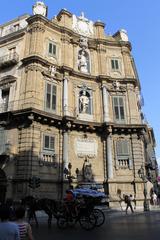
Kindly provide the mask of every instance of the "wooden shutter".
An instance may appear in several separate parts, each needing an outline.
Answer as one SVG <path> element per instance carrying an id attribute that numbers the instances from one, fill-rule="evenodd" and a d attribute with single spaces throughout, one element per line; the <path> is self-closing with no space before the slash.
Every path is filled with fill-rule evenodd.
<path id="1" fill-rule="evenodd" d="M 55 85 L 53 85 L 52 88 L 52 110 L 56 110 L 56 92 L 57 90 Z"/>

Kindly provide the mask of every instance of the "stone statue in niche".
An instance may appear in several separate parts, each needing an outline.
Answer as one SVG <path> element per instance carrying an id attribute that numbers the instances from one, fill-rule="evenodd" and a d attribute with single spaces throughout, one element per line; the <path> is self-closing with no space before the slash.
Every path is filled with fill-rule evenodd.
<path id="1" fill-rule="evenodd" d="M 82 72 L 87 73 L 88 71 L 87 55 L 86 51 L 82 49 L 82 50 L 79 51 L 78 60 L 79 60 L 78 63 L 78 69 Z"/>
<path id="2" fill-rule="evenodd" d="M 81 95 L 79 99 L 79 109 L 80 113 L 87 113 L 88 108 L 89 104 L 89 96 L 87 96 L 87 92 L 84 90 L 83 90 Z"/>
<path id="3" fill-rule="evenodd" d="M 54 66 L 50 66 L 49 69 L 49 71 L 52 77 L 55 77 L 56 71 L 56 67 Z"/>
<path id="4" fill-rule="evenodd" d="M 92 181 L 93 177 L 92 171 L 92 167 L 88 160 L 86 159 L 85 159 L 83 167 L 83 176 L 85 181 L 90 182 Z"/>

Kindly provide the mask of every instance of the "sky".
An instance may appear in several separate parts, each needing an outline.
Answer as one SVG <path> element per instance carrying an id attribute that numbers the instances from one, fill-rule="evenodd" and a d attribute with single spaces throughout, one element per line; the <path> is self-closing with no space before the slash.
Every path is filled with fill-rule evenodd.
<path id="1" fill-rule="evenodd" d="M 160 33 L 159 29 L 160 19 L 160 0 L 111 0 L 46 0 L 42 1 L 48 6 L 48 18 L 50 19 L 57 14 L 62 8 L 66 8 L 70 12 L 80 17 L 82 10 L 84 13 L 86 18 L 93 21 L 100 20 L 106 24 L 105 30 L 106 34 L 112 35 L 116 32 L 121 29 L 127 30 L 130 41 L 132 45 L 132 54 L 135 60 L 141 85 L 141 90 L 144 100 L 143 112 L 150 126 L 153 127 L 156 141 L 156 157 L 160 166 L 160 111 L 159 107 L 160 101 L 160 93 L 159 89 L 160 85 L 160 80 L 159 76 L 160 68 Z M 32 5 L 37 1 L 31 0 L 1 0 L 0 11 L 0 24 L 2 24 L 26 13 L 32 14 Z"/>

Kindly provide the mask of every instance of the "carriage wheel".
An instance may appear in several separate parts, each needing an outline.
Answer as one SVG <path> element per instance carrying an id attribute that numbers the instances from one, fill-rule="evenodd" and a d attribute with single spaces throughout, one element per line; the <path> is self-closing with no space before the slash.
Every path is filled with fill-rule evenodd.
<path id="1" fill-rule="evenodd" d="M 80 216 L 79 222 L 81 227 L 86 230 L 92 230 L 96 225 L 96 218 L 94 214 L 92 213 L 88 215 L 84 215 Z"/>
<path id="2" fill-rule="evenodd" d="M 104 224 L 105 220 L 105 216 L 102 210 L 98 209 L 93 209 L 93 214 L 95 215 L 96 219 L 96 226 L 98 227 Z"/>
<path id="3" fill-rule="evenodd" d="M 63 216 L 59 216 L 61 217 L 57 218 L 57 224 L 58 228 L 62 229 L 66 229 L 68 224 L 67 219 Z"/>

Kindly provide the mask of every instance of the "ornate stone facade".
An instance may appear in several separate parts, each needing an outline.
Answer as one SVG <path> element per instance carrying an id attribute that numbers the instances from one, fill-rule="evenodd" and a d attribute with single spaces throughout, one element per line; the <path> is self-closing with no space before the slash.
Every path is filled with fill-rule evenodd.
<path id="1" fill-rule="evenodd" d="M 93 23 L 82 15 L 77 17 L 63 8 L 53 20 L 46 19 L 47 9 L 39 0 L 39 4 L 44 9 L 34 8 L 34 16 L 26 16 L 0 26 L 1 30 L 0 43 L 0 132 L 1 136 L 0 149 L 1 168 L 0 177 L 4 179 L 0 185 L 0 190 L 3 189 L 3 195 L 0 200 L 11 197 L 17 199 L 34 193 L 40 197 L 62 198 L 65 190 L 68 186 L 68 177 L 71 177 L 73 185 L 93 186 L 97 185 L 110 195 L 111 205 L 119 203 L 119 192 L 133 194 L 139 204 L 143 198 L 143 183 L 138 174 L 138 169 L 150 163 L 156 167 L 156 160 L 152 158 L 149 153 L 154 151 L 155 141 L 153 131 L 142 118 L 141 104 L 139 100 L 140 84 L 131 52 L 131 44 L 125 31 L 121 30 L 111 37 L 104 34 L 104 24 L 100 22 Z M 35 191 L 27 186 L 30 176 L 40 176 L 41 185 Z M 17 25 L 24 26 L 10 33 L 4 31 L 10 26 L 14 27 Z M 16 53 L 20 58 L 15 58 Z M 68 174 L 65 169 L 69 169 Z"/>

